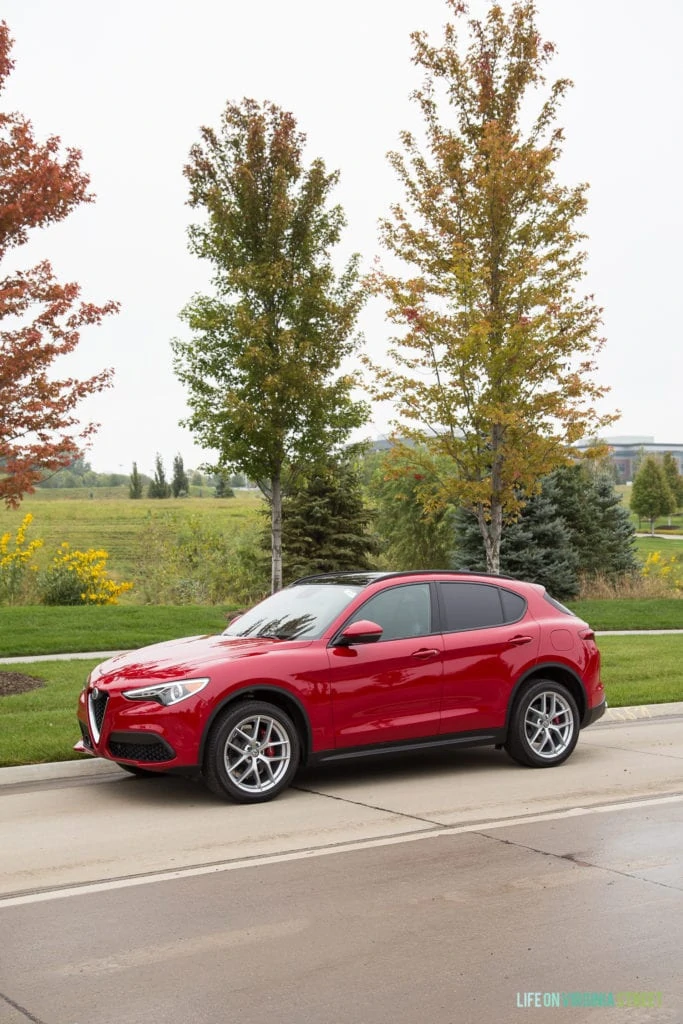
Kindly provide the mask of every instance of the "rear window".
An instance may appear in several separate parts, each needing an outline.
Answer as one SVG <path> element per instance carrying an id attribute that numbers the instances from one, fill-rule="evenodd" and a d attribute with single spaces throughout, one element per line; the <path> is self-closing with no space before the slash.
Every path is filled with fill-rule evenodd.
<path id="1" fill-rule="evenodd" d="M 544 595 L 544 600 L 554 607 L 558 611 L 569 616 L 575 617 L 573 612 L 546 592 L 545 591 Z"/>
<path id="2" fill-rule="evenodd" d="M 517 594 L 494 585 L 464 582 L 439 583 L 444 617 L 444 631 L 449 632 L 493 627 L 517 621 L 522 617 L 526 609 L 526 601 Z"/>

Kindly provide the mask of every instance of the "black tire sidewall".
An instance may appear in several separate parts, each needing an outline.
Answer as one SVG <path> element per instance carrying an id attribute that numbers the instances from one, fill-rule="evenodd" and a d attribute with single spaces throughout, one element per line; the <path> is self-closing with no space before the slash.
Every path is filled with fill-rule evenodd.
<path id="1" fill-rule="evenodd" d="M 242 702 L 228 708 L 213 726 L 207 745 L 203 773 L 205 781 L 211 791 L 224 798 L 228 798 L 239 803 L 258 803 L 271 800 L 290 785 L 299 765 L 300 755 L 300 739 L 295 726 L 290 716 L 278 706 L 262 701 L 251 700 Z M 274 718 L 287 733 L 290 742 L 291 754 L 290 764 L 282 777 L 275 786 L 263 793 L 247 793 L 236 786 L 227 774 L 224 763 L 224 752 L 227 739 L 240 720 L 260 714 Z"/>

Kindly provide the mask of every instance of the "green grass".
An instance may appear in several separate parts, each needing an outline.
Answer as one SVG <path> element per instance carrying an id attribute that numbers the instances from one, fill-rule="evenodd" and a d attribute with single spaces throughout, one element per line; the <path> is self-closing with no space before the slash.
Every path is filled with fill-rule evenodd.
<path id="1" fill-rule="evenodd" d="M 642 561 L 645 561 L 647 555 L 657 551 L 661 552 L 664 556 L 676 555 L 679 561 L 683 561 L 683 538 L 669 539 L 663 539 L 655 537 L 637 537 L 635 543 L 636 550 Z"/>
<path id="2" fill-rule="evenodd" d="M 17 666 L 0 664 L 0 672 L 20 670 L 46 680 L 46 687 L 20 695 L 0 697 L 0 766 L 69 760 L 78 757 L 71 748 L 80 735 L 75 721 L 78 694 L 90 670 L 98 662 L 78 660 L 62 662 L 40 662 Z M 677 701 L 683 701 L 683 634 L 669 637 L 600 637 L 599 644 L 602 655 L 602 674 L 610 707 Z"/>
<path id="3" fill-rule="evenodd" d="M 226 615 L 231 606 L 153 606 L 119 605 L 121 606 L 31 607 L 0 607 L 0 657 L 131 649 L 164 640 L 186 636 L 220 632 L 226 627 Z"/>
<path id="4" fill-rule="evenodd" d="M 18 666 L 0 665 L 0 670 L 13 671 L 20 670 L 46 681 L 46 686 L 23 694 L 0 697 L 0 766 L 51 762 L 75 759 L 79 756 L 71 749 L 80 736 L 76 715 L 78 695 L 90 671 L 98 661 L 66 661 L 62 662 L 45 662 Z"/>
<path id="5" fill-rule="evenodd" d="M 597 639 L 602 658 L 602 675 L 608 702 L 611 707 L 629 706 L 650 703 L 663 703 L 683 700 L 683 634 L 671 636 L 651 636 L 601 637 Z"/>
<path id="6" fill-rule="evenodd" d="M 98 488 L 90 492 L 77 488 L 69 490 L 47 490 L 27 496 L 18 510 L 0 508 L 0 535 L 9 531 L 14 535 L 24 516 L 29 512 L 35 517 L 28 534 L 28 540 L 44 538 L 44 546 L 37 554 L 36 560 L 42 567 L 50 560 L 59 544 L 66 540 L 75 549 L 103 548 L 109 552 L 109 569 L 117 579 L 130 578 L 138 557 L 140 531 L 148 515 L 172 513 L 184 519 L 192 515 L 201 515 L 209 525 L 228 531 L 250 520 L 263 502 L 257 492 L 238 492 L 233 499 L 197 498 L 154 500 L 147 499 L 131 500 L 125 497 L 125 488 Z M 116 496 L 123 489 L 124 494 Z"/>
<path id="7" fill-rule="evenodd" d="M 616 599 L 586 600 L 568 602 L 568 606 L 580 617 L 590 623 L 591 627 L 600 631 L 632 629 L 636 630 L 659 629 L 683 629 L 683 598 Z"/>

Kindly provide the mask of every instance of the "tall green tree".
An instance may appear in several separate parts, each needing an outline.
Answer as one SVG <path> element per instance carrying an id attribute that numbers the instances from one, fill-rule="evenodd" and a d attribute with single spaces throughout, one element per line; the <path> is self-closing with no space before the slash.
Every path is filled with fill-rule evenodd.
<path id="1" fill-rule="evenodd" d="M 668 515 L 675 510 L 676 500 L 669 485 L 666 474 L 660 462 L 653 456 L 647 456 L 641 461 L 631 489 L 630 508 L 640 518 L 647 518 L 650 522 L 650 532 L 654 534 L 654 526 L 656 519 L 660 516 Z"/>
<path id="2" fill-rule="evenodd" d="M 166 479 L 165 472 L 161 456 L 158 452 L 155 457 L 155 466 L 154 475 L 148 486 L 148 498 L 163 499 L 171 496 L 171 487 Z"/>
<path id="3" fill-rule="evenodd" d="M 452 469 L 437 495 L 425 495 L 425 502 L 462 505 L 473 513 L 483 537 L 488 571 L 498 572 L 503 525 L 538 488 L 541 477 L 568 460 L 575 444 L 583 437 L 596 436 L 613 417 L 598 414 L 594 405 L 608 391 L 594 382 L 595 357 L 602 345 L 600 309 L 578 291 L 586 266 L 578 222 L 586 209 L 586 186 L 565 187 L 555 176 L 564 136 L 557 124 L 558 107 L 570 84 L 563 78 L 546 87 L 545 72 L 555 47 L 541 39 L 532 0 L 514 2 L 507 17 L 499 4 L 492 3 L 484 20 L 469 20 L 466 3 L 446 0 L 452 16 L 441 45 L 431 45 L 424 33 L 413 33 L 414 63 L 425 73 L 424 86 L 414 94 L 423 118 L 425 145 L 412 132 L 402 132 L 402 150 L 389 156 L 405 191 L 405 205 L 396 204 L 382 226 L 382 243 L 405 264 L 405 273 L 376 272 L 372 284 L 389 302 L 389 318 L 400 330 L 390 344 L 391 366 L 375 367 L 374 397 L 395 402 L 398 434 L 427 445 L 432 453 L 448 458 Z"/>
<path id="4" fill-rule="evenodd" d="M 185 471 L 182 457 L 179 452 L 174 458 L 173 463 L 173 474 L 171 484 L 172 495 L 177 498 L 182 495 L 187 495 L 189 492 L 189 482 L 187 474 Z"/>
<path id="5" fill-rule="evenodd" d="M 311 471 L 283 501 L 283 579 L 288 582 L 305 575 L 329 572 L 363 570 L 371 568 L 378 549 L 377 539 L 372 532 L 373 513 L 365 503 L 359 476 L 354 466 L 347 460 L 330 460 Z"/>
<path id="6" fill-rule="evenodd" d="M 138 471 L 137 463 L 133 462 L 131 475 L 129 481 L 129 497 L 132 499 L 142 499 L 143 489 L 142 480 Z"/>
<path id="7" fill-rule="evenodd" d="M 662 467 L 674 499 L 675 503 L 675 508 L 671 511 L 675 511 L 683 507 L 683 477 L 679 471 L 678 464 L 672 453 L 668 452 L 664 454 L 662 461 Z"/>
<path id="8" fill-rule="evenodd" d="M 186 422 L 203 446 L 218 452 L 217 466 L 229 466 L 258 482 L 271 507 L 272 589 L 282 585 L 282 496 L 293 476 L 340 448 L 352 428 L 362 425 L 368 413 L 364 405 L 352 399 L 353 376 L 339 371 L 343 361 L 355 351 L 359 339 L 353 335 L 364 294 L 358 283 L 358 257 L 354 255 L 338 277 L 331 258 L 346 221 L 341 206 L 328 204 L 339 174 L 329 173 L 319 158 L 307 166 L 302 155 L 305 138 L 292 115 L 271 104 L 245 100 L 241 105 L 227 104 L 218 131 L 204 127 L 184 172 L 190 187 L 189 205 L 205 214 L 204 220 L 190 228 L 190 251 L 212 264 L 214 295 L 196 295 L 180 315 L 190 329 L 190 338 L 173 342 L 176 374 L 187 388 L 192 414 Z"/>

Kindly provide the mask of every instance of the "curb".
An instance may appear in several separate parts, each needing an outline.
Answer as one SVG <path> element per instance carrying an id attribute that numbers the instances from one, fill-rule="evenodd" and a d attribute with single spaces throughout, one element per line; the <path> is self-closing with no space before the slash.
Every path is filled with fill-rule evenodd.
<path id="1" fill-rule="evenodd" d="M 113 777 L 111 778 L 124 778 L 124 772 L 112 762 L 98 758 L 76 760 L 0 768 L 0 787 L 47 781 Z M 603 728 L 611 724 L 626 723 L 634 721 L 650 720 L 683 715 L 683 702 L 668 703 L 616 708 L 608 708 L 604 716 L 590 728 Z"/>

